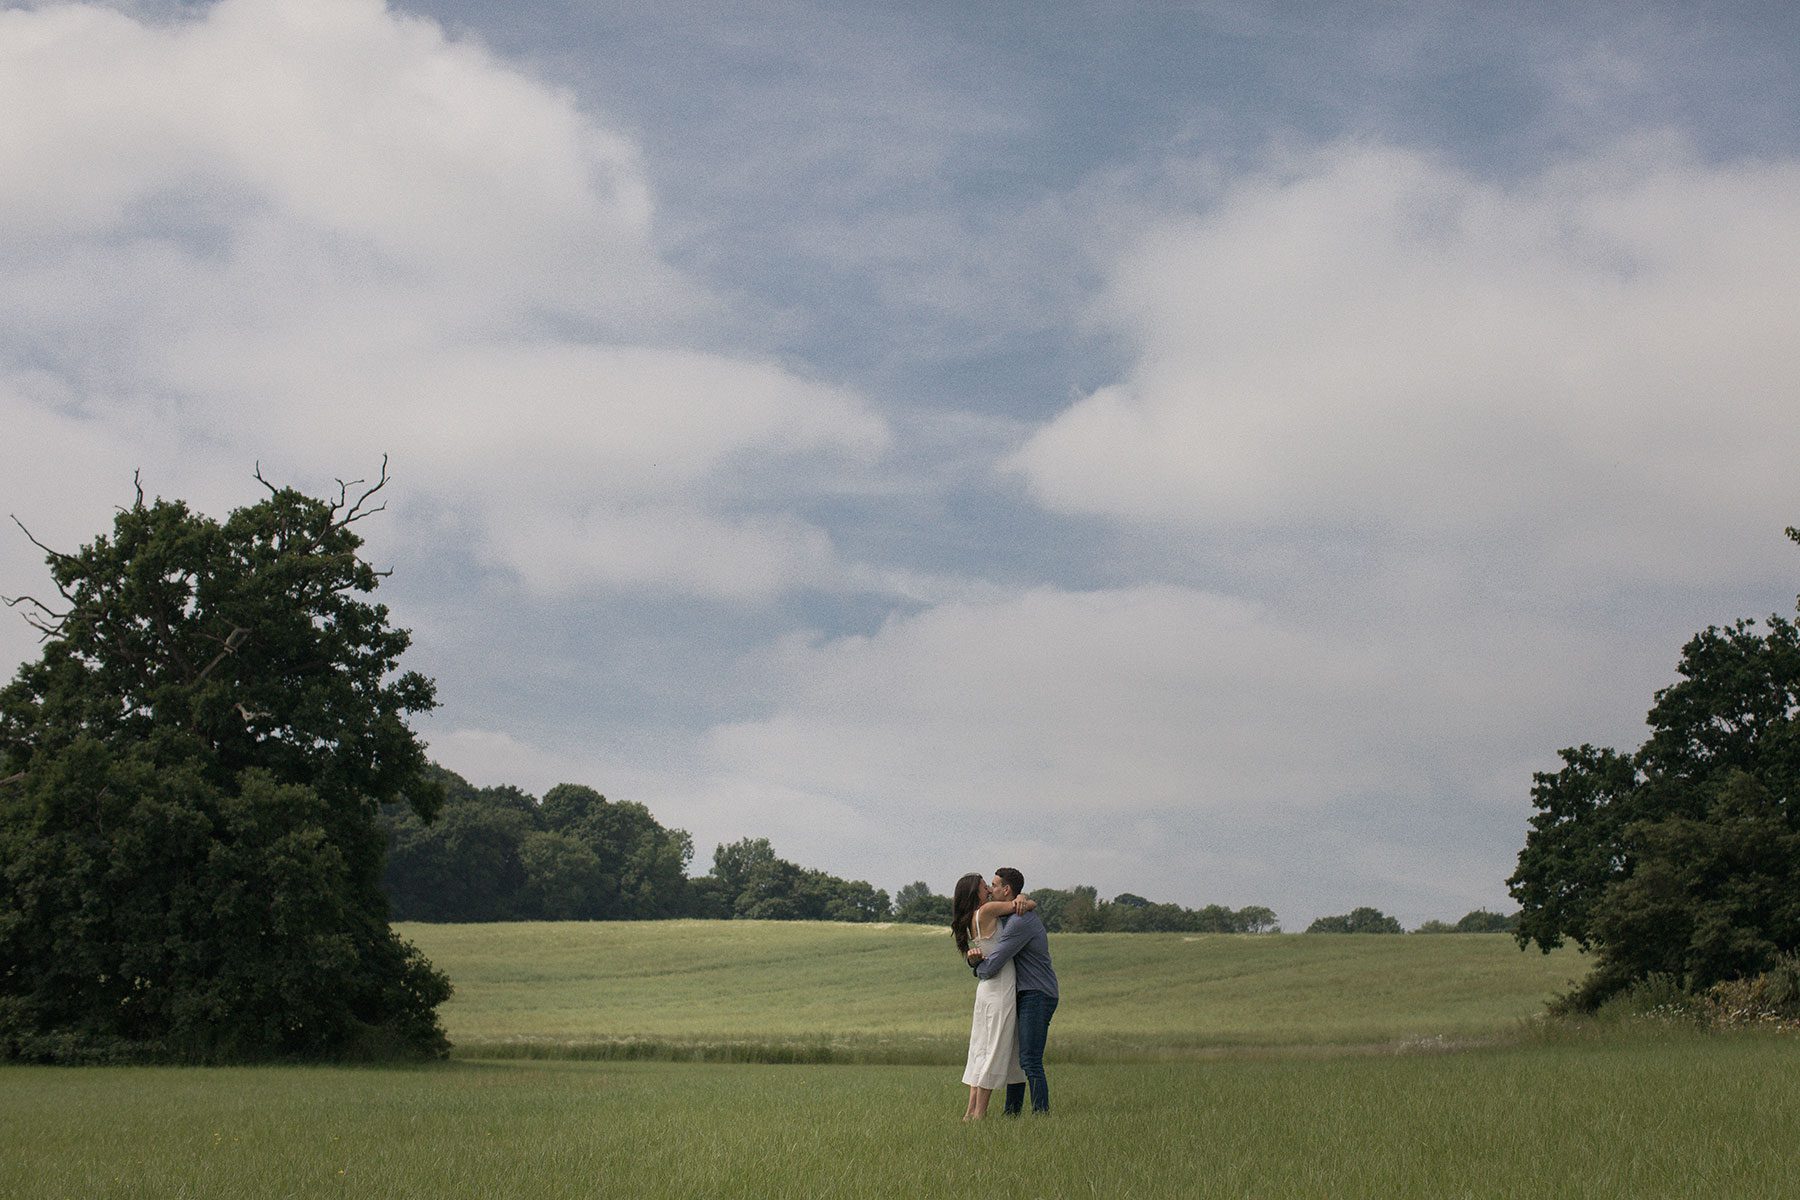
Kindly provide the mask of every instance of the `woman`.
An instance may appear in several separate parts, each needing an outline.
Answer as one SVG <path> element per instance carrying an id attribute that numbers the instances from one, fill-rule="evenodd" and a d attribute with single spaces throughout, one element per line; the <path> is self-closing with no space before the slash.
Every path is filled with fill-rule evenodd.
<path id="1" fill-rule="evenodd" d="M 1009 960 L 991 977 L 977 984 L 968 1054 L 963 1081 L 970 1089 L 964 1120 L 984 1119 L 993 1090 L 1004 1085 L 1025 1083 L 1018 1048 L 1014 966 Z M 962 876 L 954 890 L 951 929 L 959 952 L 966 956 L 972 948 L 987 952 L 998 932 L 1000 917 L 1007 914 L 1035 909 L 1036 903 L 1023 895 L 1012 900 L 989 900 L 991 889 L 980 874 Z"/>

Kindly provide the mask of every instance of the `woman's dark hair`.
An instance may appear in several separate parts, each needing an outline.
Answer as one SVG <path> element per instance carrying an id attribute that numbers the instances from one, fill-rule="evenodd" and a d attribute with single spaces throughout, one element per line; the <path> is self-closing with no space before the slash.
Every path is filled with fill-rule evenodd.
<path id="1" fill-rule="evenodd" d="M 953 892 L 952 919 L 950 927 L 960 952 L 966 955 L 969 949 L 971 924 L 974 912 L 981 905 L 981 891 L 983 876 L 978 873 L 970 873 L 960 878 L 956 884 Z"/>

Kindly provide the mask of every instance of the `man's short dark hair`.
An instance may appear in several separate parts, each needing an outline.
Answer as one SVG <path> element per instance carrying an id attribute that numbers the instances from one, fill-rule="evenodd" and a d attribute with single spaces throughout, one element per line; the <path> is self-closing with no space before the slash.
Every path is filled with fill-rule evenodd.
<path id="1" fill-rule="evenodd" d="M 1001 867 L 995 871 L 996 877 L 1000 879 L 1011 888 L 1015 896 L 1024 893 L 1024 880 L 1022 875 L 1017 869 L 1009 867 Z"/>

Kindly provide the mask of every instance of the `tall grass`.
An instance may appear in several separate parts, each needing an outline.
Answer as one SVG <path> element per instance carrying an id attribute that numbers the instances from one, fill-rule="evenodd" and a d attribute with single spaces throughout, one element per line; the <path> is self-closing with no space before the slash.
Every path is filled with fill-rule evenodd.
<path id="1" fill-rule="evenodd" d="M 958 1124 L 963 1098 L 953 1069 L 913 1067 L 458 1062 L 421 1069 L 0 1069 L 0 1197 L 421 1197 L 889 1197 L 995 1193 L 1025 1197 L 1431 1197 L 1772 1197 L 1792 1195 L 1790 1156 L 1800 1125 L 1792 1081 L 1800 1067 L 1800 1044 L 1787 1037 L 1669 1033 L 1654 1039 L 1618 1035 L 1451 1054 L 1075 1066 L 1055 1070 L 1055 1111 L 1049 1118 Z"/>
<path id="2" fill-rule="evenodd" d="M 482 1049 L 554 1056 L 550 1061 L 471 1059 L 415 1068 L 0 1068 L 0 1198 L 454 1197 L 892 1197 L 994 1192 L 1025 1197 L 1308 1197 L 1331 1198 L 1788 1196 L 1789 1155 L 1800 1129 L 1795 1035 L 1710 1033 L 1668 1022 L 1619 1022 L 1569 1029 L 1522 1023 L 1581 963 L 1518 953 L 1505 938 L 1095 936 L 1054 940 L 1066 995 L 1051 1032 L 1052 1116 L 963 1125 L 959 1071 L 971 986 L 941 931 L 820 925 L 675 923 L 637 925 L 413 926 L 406 929 L 460 986 L 445 1015 L 463 1056 Z"/>

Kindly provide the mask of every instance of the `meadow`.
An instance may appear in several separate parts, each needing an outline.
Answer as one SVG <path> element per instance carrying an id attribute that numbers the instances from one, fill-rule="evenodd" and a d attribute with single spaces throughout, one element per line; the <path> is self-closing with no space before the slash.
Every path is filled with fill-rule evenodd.
<path id="1" fill-rule="evenodd" d="M 935 1060 L 965 1021 L 969 984 L 939 943 L 917 930 L 692 923 L 670 925 L 409 927 L 460 986 L 445 1015 L 460 1048 L 452 1062 L 421 1067 L 0 1068 L 0 1197 L 890 1197 L 998 1191 L 1010 1197 L 1773 1197 L 1793 1194 L 1788 1155 L 1800 1131 L 1800 1044 L 1785 1034 L 1712 1034 L 1659 1023 L 1568 1029 L 1532 1017 L 1582 964 L 1576 957 L 1522 955 L 1503 937 L 1058 937 L 1053 944 L 1069 998 L 1052 1028 L 1053 1115 L 964 1125 L 956 1067 Z M 813 1047 L 829 1051 L 825 1062 L 620 1061 L 631 1053 L 671 1059 L 769 1055 Z"/>
<path id="2" fill-rule="evenodd" d="M 943 928 L 798 922 L 675 921 L 398 926 L 455 981 L 456 994 L 441 1011 L 459 1054 L 468 1056 L 649 1057 L 903 1063 L 959 1063 L 966 1048 L 970 977 Z M 1388 937 L 1135 934 L 1057 936 L 1054 951 L 1059 972 L 1069 983 L 1055 1019 L 1057 1053 L 1064 1061 L 1105 1062 L 1191 1058 L 1249 1049 L 1279 1052 L 1325 1046 L 1381 1048 L 1421 1040 L 1462 1043 L 1510 1036 L 1587 967 L 1578 954 L 1524 952 L 1505 934 Z"/>

